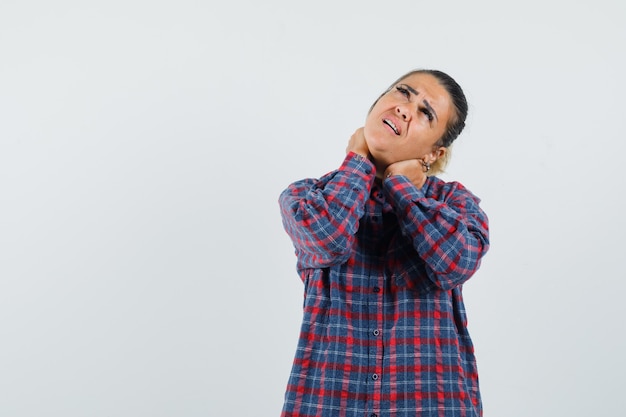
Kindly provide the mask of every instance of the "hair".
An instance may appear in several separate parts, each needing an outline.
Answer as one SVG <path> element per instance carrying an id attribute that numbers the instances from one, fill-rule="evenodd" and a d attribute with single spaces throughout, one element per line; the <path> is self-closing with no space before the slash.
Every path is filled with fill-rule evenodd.
<path id="1" fill-rule="evenodd" d="M 371 111 L 381 97 L 395 87 L 401 81 L 415 74 L 427 74 L 436 78 L 439 83 L 449 93 L 454 109 L 454 114 L 450 118 L 447 124 L 445 132 L 435 145 L 437 147 L 445 147 L 447 150 L 443 157 L 438 159 L 432 165 L 428 175 L 433 175 L 442 172 L 449 161 L 450 157 L 450 147 L 464 129 L 468 111 L 468 104 L 464 93 L 460 85 L 450 76 L 442 71 L 429 69 L 418 69 L 408 72 L 399 78 L 384 92 L 379 97 L 371 106 L 369 111 Z"/>

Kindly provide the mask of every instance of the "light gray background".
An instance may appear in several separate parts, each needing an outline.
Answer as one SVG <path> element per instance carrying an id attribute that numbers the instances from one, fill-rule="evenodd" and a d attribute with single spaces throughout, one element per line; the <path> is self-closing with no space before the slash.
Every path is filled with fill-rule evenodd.
<path id="1" fill-rule="evenodd" d="M 481 197 L 491 220 L 492 249 L 465 290 L 471 331 L 476 345 L 486 417 L 622 416 L 625 364 L 624 151 L 626 4 L 621 0 L 569 1 L 254 1 L 131 0 L 85 1 L 1 1 L 0 6 L 0 415 L 4 417 L 77 416 L 278 416 L 296 344 L 301 316 L 302 291 L 290 242 L 282 230 L 276 198 L 291 180 L 320 175 L 339 166 L 350 134 L 362 124 L 369 105 L 398 75 L 418 67 L 439 68 L 452 74 L 465 88 L 471 107 L 467 130 L 458 141 L 446 178 L 459 180 Z"/>

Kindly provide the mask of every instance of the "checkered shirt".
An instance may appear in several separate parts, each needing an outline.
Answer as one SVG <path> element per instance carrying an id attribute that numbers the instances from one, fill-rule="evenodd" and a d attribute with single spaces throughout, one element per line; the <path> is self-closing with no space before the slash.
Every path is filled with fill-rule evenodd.
<path id="1" fill-rule="evenodd" d="M 446 182 L 431 176 L 420 190 L 404 176 L 392 176 L 381 181 L 375 178 L 375 168 L 369 160 L 349 152 L 340 168 L 317 179 L 305 179 L 294 183 L 281 193 L 279 200 L 284 227 L 293 242 L 297 259 L 297 270 L 304 283 L 303 321 L 296 353 L 286 391 L 282 417 L 477 417 L 483 415 L 474 350 L 467 328 L 466 314 L 462 296 L 462 285 L 474 274 L 489 246 L 487 217 L 479 207 L 479 199 L 457 182 Z"/>

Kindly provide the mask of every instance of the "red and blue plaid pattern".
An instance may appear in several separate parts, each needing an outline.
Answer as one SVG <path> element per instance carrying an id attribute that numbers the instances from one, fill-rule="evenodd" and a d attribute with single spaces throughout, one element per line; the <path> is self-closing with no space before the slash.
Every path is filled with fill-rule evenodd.
<path id="1" fill-rule="evenodd" d="M 479 199 L 457 182 L 448 183 L 431 176 L 420 190 L 402 176 L 392 176 L 381 182 L 375 179 L 375 168 L 369 160 L 350 152 L 339 169 L 318 179 L 306 179 L 293 183 L 279 196 L 284 228 L 294 242 L 298 270 L 305 287 L 303 324 L 282 411 L 282 417 L 402 417 L 406 416 L 475 417 L 483 415 L 473 345 L 467 330 L 467 321 L 462 296 L 462 284 L 472 276 L 489 246 L 487 217 L 479 207 Z"/>

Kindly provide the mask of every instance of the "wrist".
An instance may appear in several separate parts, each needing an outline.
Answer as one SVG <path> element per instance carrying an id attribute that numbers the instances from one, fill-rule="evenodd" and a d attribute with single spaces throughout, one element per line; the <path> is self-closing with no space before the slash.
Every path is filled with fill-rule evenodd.
<path id="1" fill-rule="evenodd" d="M 392 176 L 402 175 L 402 174 L 397 168 L 395 169 L 392 168 L 391 165 L 387 167 L 386 167 L 383 172 L 383 178 L 388 178 Z"/>

